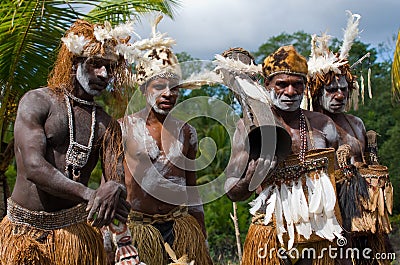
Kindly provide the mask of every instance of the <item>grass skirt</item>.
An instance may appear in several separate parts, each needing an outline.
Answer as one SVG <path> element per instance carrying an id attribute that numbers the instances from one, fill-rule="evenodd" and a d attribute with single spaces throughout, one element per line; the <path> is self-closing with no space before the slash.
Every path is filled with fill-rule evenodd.
<path id="1" fill-rule="evenodd" d="M 43 230 L 22 224 L 16 224 L 11 222 L 8 217 L 5 217 L 0 224 L 2 231 L 0 234 L 0 265 L 60 265 L 106 265 L 106 255 L 104 250 L 102 236 L 99 230 L 94 228 L 85 222 L 54 230 Z"/>
<path id="2" fill-rule="evenodd" d="M 242 261 L 241 265 L 267 265 L 271 264 L 275 265 L 294 264 L 299 259 L 293 259 L 291 260 L 289 256 L 285 256 L 281 251 L 278 256 L 278 251 L 281 247 L 277 238 L 275 227 L 271 225 L 267 226 L 252 223 L 249 228 L 244 245 L 244 248 Z M 300 243 L 294 246 L 299 251 L 300 255 L 305 248 L 312 249 L 314 250 L 318 258 L 313 259 L 311 265 L 335 265 L 335 260 L 329 257 L 329 256 L 325 250 L 326 255 L 319 257 L 319 253 L 324 253 L 322 249 L 328 249 L 330 242 L 326 240 L 322 240 L 317 242 L 304 243 Z M 291 256 L 295 256 L 295 252 L 291 252 Z"/>
<path id="3" fill-rule="evenodd" d="M 205 242 L 205 238 L 197 221 L 193 216 L 187 214 L 178 218 L 174 219 L 173 231 L 175 239 L 172 248 L 178 258 L 186 254 L 189 261 L 195 260 L 195 264 L 202 265 L 212 264 Z M 132 235 L 132 242 L 137 248 L 141 261 L 149 265 L 165 265 L 169 263 L 169 259 L 164 247 L 163 237 L 157 228 L 150 224 L 136 221 L 135 222 L 131 221 L 128 225 Z"/>

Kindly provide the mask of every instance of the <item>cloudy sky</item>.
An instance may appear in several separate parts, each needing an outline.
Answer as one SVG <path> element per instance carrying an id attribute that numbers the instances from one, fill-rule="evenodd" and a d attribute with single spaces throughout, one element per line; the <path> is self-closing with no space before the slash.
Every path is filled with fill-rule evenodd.
<path id="1" fill-rule="evenodd" d="M 347 20 L 345 9 L 361 15 L 360 27 L 362 31 L 360 35 L 360 41 L 371 44 L 374 48 L 380 43 L 385 42 L 394 47 L 395 43 L 391 38 L 398 33 L 400 26 L 400 0 L 268 0 L 182 0 L 182 6 L 178 8 L 174 20 L 165 17 L 158 26 L 159 31 L 166 32 L 178 42 L 173 51 L 178 52 L 185 51 L 195 58 L 206 60 L 212 59 L 214 55 L 230 47 L 240 46 L 251 51 L 255 51 L 271 37 L 284 32 L 289 34 L 302 30 L 307 33 L 320 33 L 327 31 L 331 35 L 342 39 L 343 30 L 346 26 Z M 150 32 L 149 18 L 143 18 L 136 31 L 143 37 L 148 37 Z"/>

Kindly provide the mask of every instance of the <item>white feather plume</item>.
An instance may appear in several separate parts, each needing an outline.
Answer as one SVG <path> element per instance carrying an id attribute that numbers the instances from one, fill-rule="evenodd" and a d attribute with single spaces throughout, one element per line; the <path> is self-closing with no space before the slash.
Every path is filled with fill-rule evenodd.
<path id="1" fill-rule="evenodd" d="M 282 246 L 284 243 L 283 238 L 283 234 L 287 232 L 286 231 L 284 224 L 283 217 L 283 213 L 281 197 L 278 187 L 276 186 L 273 191 L 276 195 L 275 213 L 276 223 L 277 235 L 278 239 Z"/>
<path id="2" fill-rule="evenodd" d="M 294 230 L 293 215 L 291 203 L 292 201 L 292 194 L 285 183 L 284 183 L 282 184 L 281 185 L 281 198 L 284 217 L 287 225 L 287 230 L 289 235 L 288 248 L 289 249 L 293 248 L 294 240 Z"/>
<path id="3" fill-rule="evenodd" d="M 282 203 L 283 211 L 284 216 L 287 223 L 292 222 L 291 201 L 291 193 L 285 183 L 284 183 L 282 184 L 281 185 L 281 199 Z"/>
<path id="4" fill-rule="evenodd" d="M 238 83 L 247 96 L 265 103 L 269 103 L 269 97 L 266 91 L 259 86 L 253 82 L 249 82 L 248 80 L 240 78 L 241 77 L 236 76 L 235 79 Z"/>
<path id="5" fill-rule="evenodd" d="M 369 98 L 372 99 L 372 93 L 371 78 L 371 68 L 369 68 L 368 71 L 367 80 L 368 86 L 368 90 Z"/>
<path id="6" fill-rule="evenodd" d="M 364 79 L 362 75 L 360 77 L 360 84 L 361 88 L 360 86 L 361 94 L 362 104 L 364 104 L 365 97 L 364 93 L 365 95 L 365 92 Z"/>
<path id="7" fill-rule="evenodd" d="M 268 198 L 265 214 L 264 221 L 264 225 L 268 225 L 272 218 L 272 214 L 273 214 L 275 210 L 276 200 L 276 195 L 278 195 L 274 192 L 271 193 L 269 200 Z"/>
<path id="8" fill-rule="evenodd" d="M 84 49 L 84 47 L 89 41 L 83 36 L 75 35 L 73 32 L 69 33 L 67 37 L 60 38 L 64 43 L 69 51 L 76 55 L 80 55 Z"/>
<path id="9" fill-rule="evenodd" d="M 269 186 L 261 192 L 257 198 L 249 203 L 250 207 L 251 206 L 253 207 L 249 210 L 252 215 L 256 215 L 254 214 L 265 204 L 266 200 L 268 197 L 272 186 Z"/>
<path id="10" fill-rule="evenodd" d="M 301 217 L 304 222 L 308 222 L 309 220 L 309 209 L 307 201 L 302 187 L 302 182 L 300 178 L 296 186 L 297 191 L 298 189 L 300 193 L 299 200 L 299 204 L 300 210 L 299 212 Z"/>
<path id="11" fill-rule="evenodd" d="M 166 37 L 168 33 L 162 33 L 158 31 L 157 30 L 157 26 L 162 19 L 164 17 L 160 14 L 155 17 L 155 18 L 152 23 L 152 35 L 150 38 L 141 40 L 134 43 L 135 47 L 140 50 L 147 50 L 159 47 L 171 48 L 176 42 L 175 40 L 169 37 Z"/>
<path id="12" fill-rule="evenodd" d="M 295 224 L 296 231 L 299 232 L 297 233 L 303 236 L 307 239 L 309 239 L 312 233 L 311 223 L 309 222 L 301 222 L 297 224 Z"/>
<path id="13" fill-rule="evenodd" d="M 300 211 L 302 210 L 300 207 L 300 202 L 301 192 L 302 188 L 300 186 L 300 190 L 298 189 L 298 185 L 296 185 L 295 181 L 292 181 L 291 186 L 292 195 L 291 198 L 291 203 L 292 219 L 294 223 L 298 223 L 300 221 L 301 217 Z"/>
<path id="14" fill-rule="evenodd" d="M 345 61 L 338 61 L 335 54 L 329 50 L 329 41 L 331 37 L 325 33 L 320 36 L 313 35 L 311 43 L 312 47 L 312 50 L 310 58 L 308 61 L 308 74 L 313 78 L 318 74 L 324 75 L 331 71 L 339 75 L 341 72 L 339 68 L 347 62 Z"/>
<path id="15" fill-rule="evenodd" d="M 261 65 L 255 65 L 252 61 L 251 64 L 246 64 L 242 62 L 239 60 L 235 60 L 230 58 L 226 58 L 221 55 L 217 54 L 216 53 L 214 62 L 213 63 L 217 65 L 216 69 L 214 70 L 217 70 L 221 68 L 226 69 L 230 71 L 234 71 L 239 72 L 251 74 L 257 73 L 261 73 L 262 69 Z"/>
<path id="16" fill-rule="evenodd" d="M 331 182 L 328 176 L 325 172 L 321 171 L 320 173 L 320 177 L 319 179 L 321 183 L 323 195 L 324 205 L 324 210 L 325 212 L 329 212 L 333 211 L 336 203 L 336 194 L 333 187 Z"/>
<path id="17" fill-rule="evenodd" d="M 353 14 L 348 10 L 345 12 L 347 13 L 349 18 L 348 19 L 347 26 L 344 33 L 344 38 L 343 43 L 340 49 L 340 52 L 339 59 L 347 59 L 349 55 L 349 52 L 352 46 L 355 39 L 359 35 L 359 31 L 358 27 L 359 25 L 359 21 L 361 17 L 359 14 Z"/>
<path id="18" fill-rule="evenodd" d="M 181 82 L 180 87 L 180 88 L 191 89 L 198 89 L 202 87 L 204 85 L 210 85 L 221 84 L 224 82 L 223 81 L 220 75 L 219 75 L 213 71 L 205 70 L 207 71 L 202 71 L 198 73 L 194 73 L 191 75 L 186 79 Z"/>
<path id="19" fill-rule="evenodd" d="M 313 181 L 310 177 L 306 177 L 306 184 L 308 188 L 309 196 L 309 213 L 321 213 L 323 209 L 322 193 L 322 189 L 321 184 L 319 179 L 314 179 Z"/>

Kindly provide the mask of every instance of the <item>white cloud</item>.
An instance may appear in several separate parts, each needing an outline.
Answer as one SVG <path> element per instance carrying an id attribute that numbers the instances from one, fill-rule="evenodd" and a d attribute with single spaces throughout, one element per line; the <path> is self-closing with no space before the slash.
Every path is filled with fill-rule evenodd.
<path id="1" fill-rule="evenodd" d="M 158 27 L 161 32 L 166 32 L 178 41 L 174 52 L 187 52 L 194 57 L 202 59 L 212 59 L 214 55 L 230 47 L 239 46 L 254 52 L 271 37 L 283 32 L 292 33 L 301 30 L 307 33 L 320 33 L 326 31 L 331 35 L 342 39 L 343 33 L 347 20 L 345 10 L 349 10 L 362 16 L 360 24 L 361 33 L 360 40 L 375 47 L 380 43 L 389 41 L 397 32 L 400 27 L 398 17 L 400 6 L 400 0 L 327 0 L 321 1 L 309 0 L 182 0 L 182 7 L 178 9 L 174 20 L 165 17 Z M 148 37 L 150 33 L 149 19 L 144 18 L 137 30 L 142 37 Z"/>

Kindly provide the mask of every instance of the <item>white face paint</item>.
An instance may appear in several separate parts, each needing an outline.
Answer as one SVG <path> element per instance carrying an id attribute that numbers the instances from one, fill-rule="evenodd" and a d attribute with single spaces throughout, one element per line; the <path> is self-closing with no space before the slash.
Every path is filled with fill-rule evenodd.
<path id="1" fill-rule="evenodd" d="M 92 58 L 88 58 L 84 63 L 79 63 L 77 68 L 76 75 L 77 80 L 87 94 L 94 96 L 99 96 L 106 87 L 109 81 L 108 76 L 106 65 L 109 65 L 109 62 L 104 60 L 96 60 Z M 92 88 L 93 85 L 98 87 L 96 89 Z"/>
<path id="2" fill-rule="evenodd" d="M 146 89 L 146 93 L 147 103 L 152 107 L 155 112 L 163 115 L 167 115 L 171 111 L 173 107 L 176 103 L 179 93 L 177 88 L 170 87 L 170 81 L 166 79 L 156 79 L 151 81 Z M 165 108 L 161 108 L 158 104 L 170 104 L 173 103 L 173 105 Z M 164 93 L 166 96 L 162 99 Z"/>
<path id="3" fill-rule="evenodd" d="M 158 107 L 156 102 L 157 98 L 163 93 L 148 93 L 147 97 L 147 101 L 150 106 L 152 107 L 155 112 L 159 114 L 166 115 L 168 114 L 170 110 L 163 110 Z"/>
<path id="4" fill-rule="evenodd" d="M 349 91 L 348 90 L 348 84 L 345 77 L 346 76 L 342 76 L 334 78 L 334 80 L 328 86 L 324 86 L 322 93 L 320 97 L 320 104 L 323 109 L 331 113 L 341 113 L 345 111 Z"/>
<path id="5" fill-rule="evenodd" d="M 76 79 L 77 79 L 79 83 L 85 91 L 87 93 L 92 96 L 96 96 L 100 95 L 102 91 L 90 88 L 89 83 L 89 74 L 86 67 L 83 66 L 87 63 L 79 63 L 78 66 L 76 73 Z"/>
<path id="6" fill-rule="evenodd" d="M 289 97 L 283 94 L 278 95 L 274 89 L 272 89 L 268 92 L 270 92 L 270 97 L 275 107 L 276 107 L 284 111 L 289 111 L 289 112 L 297 110 L 300 108 L 301 102 L 303 98 L 303 93 L 299 95 L 295 95 L 291 97 Z"/>

